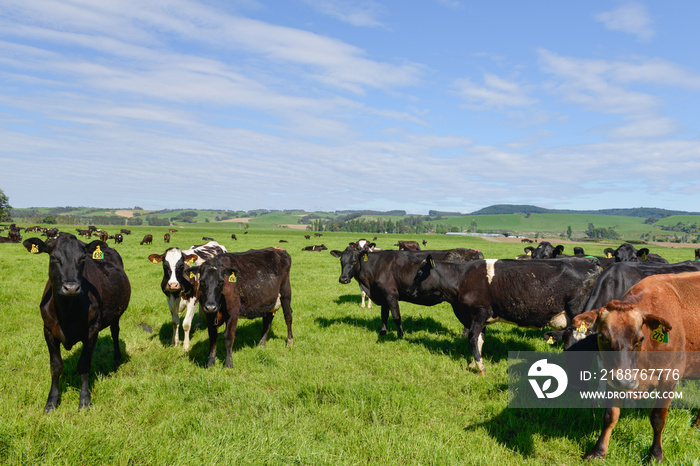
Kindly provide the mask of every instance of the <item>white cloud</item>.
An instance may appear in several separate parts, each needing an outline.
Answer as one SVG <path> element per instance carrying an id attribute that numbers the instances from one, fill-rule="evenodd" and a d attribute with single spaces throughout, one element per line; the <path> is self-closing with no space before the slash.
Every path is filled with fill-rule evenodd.
<path id="1" fill-rule="evenodd" d="M 373 1 L 345 0 L 304 0 L 304 2 L 322 14 L 329 16 L 346 23 L 360 27 L 384 27 L 384 24 L 379 19 L 383 11 L 382 6 L 378 3 Z"/>
<path id="2" fill-rule="evenodd" d="M 610 11 L 597 14 L 595 18 L 604 24 L 607 29 L 631 34 L 636 36 L 643 41 L 650 41 L 655 35 L 652 25 L 652 20 L 645 6 L 638 3 L 630 3 Z"/>
<path id="3" fill-rule="evenodd" d="M 483 85 L 479 85 L 466 78 L 456 80 L 455 85 L 458 94 L 469 103 L 488 108 L 520 107 L 532 105 L 537 102 L 536 99 L 529 97 L 521 85 L 515 82 L 506 80 L 490 73 L 483 74 Z"/>

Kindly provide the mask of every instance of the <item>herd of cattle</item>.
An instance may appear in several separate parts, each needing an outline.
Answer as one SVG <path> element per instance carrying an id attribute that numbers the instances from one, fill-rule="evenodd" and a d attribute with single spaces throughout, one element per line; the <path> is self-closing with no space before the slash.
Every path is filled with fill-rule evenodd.
<path id="1" fill-rule="evenodd" d="M 700 378 L 700 363 L 683 355 L 700 350 L 700 260 L 671 264 L 646 248 L 638 250 L 628 242 L 600 257 L 586 256 L 581 249 L 566 258 L 562 247 L 543 242 L 517 259 L 487 259 L 476 249 L 421 250 L 417 242 L 399 242 L 399 250 L 379 250 L 373 242 L 361 240 L 329 253 L 340 260 L 342 285 L 356 279 L 363 294 L 381 307 L 381 334 L 386 334 L 389 314 L 393 319 L 399 337 L 403 336 L 399 301 L 429 306 L 448 301 L 462 326 L 474 359 L 469 366 L 485 374 L 482 352 L 486 327 L 493 322 L 505 322 L 524 327 L 556 329 L 543 335 L 551 343 L 561 340 L 566 351 L 671 351 L 682 378 Z M 147 259 L 164 267 L 161 287 L 172 314 L 173 344 L 179 344 L 180 315 L 185 310 L 183 350 L 190 350 L 189 333 L 197 305 L 206 318 L 210 345 L 207 367 L 215 364 L 217 328 L 225 323 L 225 367 L 232 367 L 232 348 L 239 317 L 264 319 L 260 347 L 265 344 L 276 309 L 282 308 L 287 328 L 287 345 L 293 345 L 290 272 L 291 256 L 278 247 L 233 253 L 213 240 L 206 244 L 183 250 L 172 246 L 162 254 L 151 254 Z M 78 341 L 84 343 L 77 369 L 82 379 L 78 409 L 90 406 L 89 375 L 92 356 L 99 332 L 109 326 L 113 340 L 115 365 L 122 361 L 119 346 L 119 318 L 128 306 L 131 290 L 120 254 L 101 239 L 86 244 L 70 233 L 60 233 L 48 239 L 30 238 L 22 243 L 29 252 L 49 254 L 49 276 L 40 304 L 44 333 L 50 356 L 51 386 L 44 411 L 51 412 L 59 403 L 59 380 L 63 367 L 60 345 L 70 350 Z M 670 400 L 659 400 L 650 413 L 654 436 L 650 455 L 660 461 L 663 457 L 661 439 Z M 619 416 L 619 405 L 612 404 L 606 411 L 603 431 L 589 458 L 602 457 L 606 455 L 610 434 Z M 652 338 L 652 332 L 662 327 L 667 342 Z M 661 385 L 646 381 L 645 390 L 659 389 Z M 700 414 L 693 425 L 700 425 Z"/>

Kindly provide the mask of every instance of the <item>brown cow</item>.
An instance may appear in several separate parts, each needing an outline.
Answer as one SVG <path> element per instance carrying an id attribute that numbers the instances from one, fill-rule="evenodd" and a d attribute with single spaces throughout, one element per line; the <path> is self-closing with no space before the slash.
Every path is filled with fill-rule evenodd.
<path id="1" fill-rule="evenodd" d="M 146 234 L 140 243 L 140 245 L 149 244 L 149 245 L 152 244 L 153 236 L 150 234 Z"/>
<path id="2" fill-rule="evenodd" d="M 606 369 L 611 370 L 643 369 L 642 363 L 651 353 L 668 352 L 668 357 L 661 353 L 664 358 L 661 369 L 675 371 L 678 377 L 639 377 L 628 380 L 615 380 L 608 382 L 613 388 L 619 390 L 670 392 L 674 391 L 678 378 L 700 379 L 700 356 L 695 352 L 700 350 L 700 272 L 689 272 L 680 274 L 656 275 L 645 278 L 627 292 L 622 300 L 613 300 L 604 307 L 582 313 L 573 320 L 575 327 L 584 324 L 588 327 L 595 325 L 598 337 L 598 346 Z M 658 398 L 650 412 L 650 419 L 653 430 L 653 441 L 649 455 L 657 461 L 663 461 L 663 455 L 661 439 L 671 398 Z M 619 418 L 621 400 L 617 399 L 606 409 L 602 433 L 587 459 L 605 457 L 612 431 Z M 694 420 L 693 427 L 700 426 L 700 415 Z"/>
<path id="3" fill-rule="evenodd" d="M 169 243 L 170 243 L 171 236 L 170 233 L 165 233 L 164 236 L 164 242 Z"/>
<path id="4" fill-rule="evenodd" d="M 402 241 L 400 239 L 396 245 L 399 247 L 399 250 L 409 250 L 418 251 L 420 250 L 419 243 L 416 241 Z"/>

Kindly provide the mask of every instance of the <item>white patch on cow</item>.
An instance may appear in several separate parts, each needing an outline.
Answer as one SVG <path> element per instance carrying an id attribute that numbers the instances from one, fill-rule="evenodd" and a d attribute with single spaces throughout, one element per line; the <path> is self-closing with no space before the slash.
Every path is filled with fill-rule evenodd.
<path id="1" fill-rule="evenodd" d="M 548 326 L 558 330 L 566 328 L 568 324 L 568 319 L 564 310 L 550 319 Z"/>
<path id="2" fill-rule="evenodd" d="M 504 323 L 514 325 L 519 325 L 515 323 L 501 318 L 499 317 L 489 317 L 486 322 L 487 325 L 494 323 Z"/>
<path id="3" fill-rule="evenodd" d="M 478 349 L 480 356 L 482 352 L 482 348 L 484 343 L 484 339 L 483 334 L 480 333 L 478 337 L 477 344 Z"/>
<path id="4" fill-rule="evenodd" d="M 491 284 L 493 279 L 495 275 L 495 264 L 497 260 L 498 259 L 487 259 L 485 260 L 486 266 L 486 271 L 488 283 Z"/>
<path id="5" fill-rule="evenodd" d="M 281 294 L 278 294 L 277 300 L 274 306 L 273 311 L 276 311 L 280 309 L 281 305 Z"/>
<path id="6" fill-rule="evenodd" d="M 167 251 L 165 255 L 164 260 L 169 266 L 169 276 L 167 282 L 169 288 L 174 289 L 179 289 L 179 283 L 176 276 L 175 269 L 178 262 L 183 256 L 183 251 L 177 248 L 174 248 Z"/>

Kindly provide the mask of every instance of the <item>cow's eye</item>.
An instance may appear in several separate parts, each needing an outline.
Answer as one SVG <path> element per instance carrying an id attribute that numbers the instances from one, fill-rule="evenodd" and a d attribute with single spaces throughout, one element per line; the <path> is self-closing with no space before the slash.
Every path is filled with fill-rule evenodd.
<path id="1" fill-rule="evenodd" d="M 645 339 L 645 336 L 641 336 L 635 345 L 635 347 L 639 347 Z"/>

